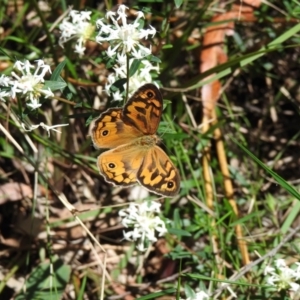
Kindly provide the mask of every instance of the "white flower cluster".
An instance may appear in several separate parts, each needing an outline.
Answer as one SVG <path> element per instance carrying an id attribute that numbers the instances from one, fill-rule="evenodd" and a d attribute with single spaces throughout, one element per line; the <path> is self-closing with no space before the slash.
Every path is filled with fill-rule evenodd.
<path id="1" fill-rule="evenodd" d="M 150 34 L 152 37 L 156 34 L 156 30 L 151 25 L 149 29 L 139 29 L 140 25 L 139 20 L 144 17 L 143 12 L 139 11 L 137 13 L 137 17 L 133 23 L 128 24 L 127 21 L 126 9 L 129 9 L 124 5 L 120 5 L 117 12 L 108 11 L 106 15 L 106 21 L 111 21 L 112 25 L 104 23 L 104 19 L 97 20 L 96 25 L 100 28 L 98 36 L 96 37 L 96 41 L 100 43 L 107 41 L 110 45 L 107 51 L 107 56 L 112 57 L 120 52 L 123 54 L 130 53 L 131 57 L 135 58 L 140 59 L 151 54 L 151 46 L 149 49 L 143 46 L 139 41 L 143 39 L 147 39 Z"/>
<path id="2" fill-rule="evenodd" d="M 77 41 L 75 47 L 75 52 L 79 54 L 79 55 L 83 55 L 85 50 L 85 43 L 92 35 L 94 31 L 95 26 L 90 23 L 90 19 L 91 11 L 85 11 L 79 12 L 75 10 L 71 10 L 67 18 L 63 19 L 62 23 L 58 26 L 61 31 L 61 34 L 59 42 L 60 46 L 63 47 L 63 44 L 69 40 L 77 38 Z"/>
<path id="3" fill-rule="evenodd" d="M 156 30 L 150 24 L 149 29 L 141 29 L 142 21 L 144 14 L 140 11 L 136 11 L 136 19 L 131 23 L 127 22 L 127 16 L 126 11 L 129 8 L 124 5 L 120 5 L 116 12 L 108 11 L 105 17 L 96 21 L 96 24 L 99 30 L 96 40 L 99 43 L 107 42 L 109 46 L 105 53 L 107 57 L 113 62 L 113 68 L 115 73 L 108 76 L 107 83 L 104 89 L 108 95 L 112 95 L 113 99 L 118 101 L 123 100 L 124 96 L 120 92 L 115 89 L 111 89 L 112 85 L 120 79 L 128 79 L 128 63 L 130 67 L 135 59 L 141 61 L 139 68 L 129 80 L 129 95 L 142 85 L 153 81 L 151 75 L 150 71 L 159 72 L 159 67 L 151 64 L 147 58 L 151 53 L 151 46 L 148 48 L 141 43 L 141 40 L 146 40 L 149 36 L 154 37 Z M 59 27 L 61 31 L 61 36 L 59 42 L 61 46 L 70 39 L 77 39 L 75 47 L 75 52 L 81 55 L 85 52 L 85 41 L 90 38 L 95 28 L 90 22 L 90 18 L 91 12 L 86 11 L 82 12 L 72 10 L 67 18 L 63 20 Z M 122 86 L 126 90 L 127 84 Z"/>
<path id="4" fill-rule="evenodd" d="M 136 71 L 134 75 L 129 78 L 129 96 L 131 96 L 133 92 L 143 85 L 147 83 L 152 82 L 151 71 L 159 72 L 159 66 L 153 66 L 148 60 L 144 59 L 140 63 L 140 68 Z M 111 73 L 107 78 L 107 82 L 104 89 L 109 96 L 112 95 L 113 99 L 117 101 L 123 100 L 123 97 L 119 90 L 115 92 L 111 92 L 111 86 L 118 80 L 122 78 L 126 80 L 127 76 L 126 55 L 118 54 L 116 60 L 116 64 L 113 69 L 114 69 L 115 73 Z M 129 59 L 129 67 L 131 66 L 135 59 Z M 126 84 L 124 84 L 124 89 L 126 88 Z"/>
<path id="5" fill-rule="evenodd" d="M 138 70 L 129 79 L 129 96 L 142 85 L 153 81 L 151 75 L 151 71 L 159 72 L 159 67 L 151 64 L 149 60 L 145 59 L 151 54 L 151 45 L 148 49 L 140 43 L 140 41 L 156 34 L 156 30 L 151 25 L 149 30 L 140 28 L 140 19 L 145 17 L 144 16 L 143 12 L 139 11 L 136 14 L 137 16 L 133 23 L 127 23 L 127 18 L 126 11 L 128 8 L 124 5 L 120 5 L 116 12 L 107 11 L 106 18 L 106 22 L 111 21 L 112 25 L 104 23 L 104 19 L 97 20 L 97 25 L 99 28 L 99 33 L 95 40 L 100 43 L 108 42 L 109 46 L 106 52 L 107 56 L 115 60 L 114 68 L 115 73 L 109 74 L 105 88 L 106 93 L 113 96 L 113 99 L 119 101 L 124 98 L 120 91 L 112 91 L 111 86 L 120 79 L 124 79 L 128 78 L 128 69 L 127 60 L 129 60 L 129 70 L 134 60 L 141 60 Z M 127 86 L 125 83 L 123 86 L 125 91 Z"/>
<path id="6" fill-rule="evenodd" d="M 54 97 L 54 93 L 49 89 L 51 88 L 45 89 L 44 80 L 46 73 L 52 73 L 49 65 L 45 64 L 43 60 L 36 60 L 37 67 L 36 68 L 27 60 L 24 62 L 18 61 L 14 64 L 14 68 L 17 72 L 12 71 L 11 76 L 1 75 L 0 78 L 0 100 L 6 102 L 10 98 L 14 99 L 18 97 L 20 98 L 24 98 L 27 106 L 33 110 L 37 109 L 41 107 L 40 99 L 43 95 L 46 98 L 50 97 Z M 42 122 L 37 125 L 26 125 L 22 122 L 21 127 L 26 131 L 30 131 L 34 130 L 39 127 L 41 127 L 47 131 L 50 136 L 50 130 L 58 131 L 56 128 L 60 126 L 65 126 L 69 124 L 63 124 L 50 126 L 45 124 Z M 34 67 L 36 69 L 33 71 Z"/>
<path id="7" fill-rule="evenodd" d="M 131 203 L 127 209 L 120 210 L 119 215 L 122 219 L 122 224 L 127 228 L 132 228 L 132 231 L 124 232 L 124 239 L 131 241 L 138 241 L 137 248 L 140 251 L 144 251 L 148 248 L 149 244 L 158 241 L 155 235 L 155 231 L 158 232 L 159 237 L 164 235 L 167 231 L 164 221 L 154 214 L 160 213 L 160 208 L 161 204 L 153 201 L 148 202 L 144 202 L 140 204 L 135 203 Z"/>
<path id="8" fill-rule="evenodd" d="M 273 267 L 266 267 L 264 271 L 264 274 L 268 276 L 266 280 L 267 284 L 276 287 L 278 291 L 283 290 L 287 290 L 287 289 L 294 292 L 300 292 L 300 285 L 294 281 L 298 281 L 300 278 L 300 263 L 296 263 L 297 267 L 294 269 L 288 267 L 283 259 L 276 259 L 274 265 L 275 263 L 275 268 Z"/>
<path id="9" fill-rule="evenodd" d="M 36 60 L 37 67 L 33 73 L 32 70 L 34 67 L 28 60 L 24 61 L 26 62 L 16 61 L 14 68 L 19 74 L 13 71 L 10 76 L 1 75 L 0 80 L 0 98 L 2 101 L 6 101 L 6 97 L 16 98 L 17 95 L 25 98 L 26 104 L 29 107 L 33 110 L 39 108 L 41 105 L 39 99 L 42 95 L 46 98 L 55 96 L 50 89 L 44 89 L 44 77 L 47 72 L 51 73 L 50 66 L 45 64 L 43 60 Z"/>

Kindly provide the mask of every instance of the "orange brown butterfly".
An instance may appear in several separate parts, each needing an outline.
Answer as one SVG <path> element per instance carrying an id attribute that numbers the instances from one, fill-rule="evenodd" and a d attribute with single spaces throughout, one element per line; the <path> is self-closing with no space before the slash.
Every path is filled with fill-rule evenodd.
<path id="1" fill-rule="evenodd" d="M 162 96 L 158 88 L 152 84 L 145 84 L 137 90 L 134 94 L 127 102 L 123 108 L 111 108 L 104 112 L 95 121 L 91 133 L 93 143 L 96 148 L 107 149 L 111 149 L 99 155 L 97 160 L 97 164 L 101 174 L 107 182 L 120 186 L 129 186 L 138 182 L 150 191 L 160 195 L 169 196 L 174 196 L 179 193 L 180 185 L 180 177 L 178 171 L 166 153 L 157 145 L 161 140 L 156 134 L 162 115 L 163 101 Z"/>

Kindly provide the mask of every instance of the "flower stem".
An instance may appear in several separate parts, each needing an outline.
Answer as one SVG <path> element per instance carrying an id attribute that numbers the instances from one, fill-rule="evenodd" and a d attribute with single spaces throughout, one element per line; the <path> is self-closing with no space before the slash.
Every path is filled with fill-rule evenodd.
<path id="1" fill-rule="evenodd" d="M 130 77 L 129 70 L 129 55 L 130 54 L 126 53 L 126 63 L 127 75 L 126 88 L 126 92 L 125 103 L 126 103 L 128 99 L 129 89 L 129 75 Z"/>

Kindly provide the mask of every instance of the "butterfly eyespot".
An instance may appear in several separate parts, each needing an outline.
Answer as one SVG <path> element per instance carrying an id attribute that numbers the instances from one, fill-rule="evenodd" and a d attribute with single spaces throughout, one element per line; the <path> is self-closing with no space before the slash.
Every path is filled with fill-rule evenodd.
<path id="1" fill-rule="evenodd" d="M 102 136 L 107 136 L 109 132 L 108 130 L 103 130 L 102 132 Z"/>
<path id="2" fill-rule="evenodd" d="M 149 91 L 147 93 L 147 97 L 151 99 L 152 97 L 153 99 L 154 93 L 150 91 Z"/>
<path id="3" fill-rule="evenodd" d="M 170 189 L 174 187 L 174 182 L 173 181 L 169 181 L 167 184 L 167 187 Z"/>
<path id="4" fill-rule="evenodd" d="M 117 166 L 113 163 L 109 163 L 108 166 L 110 169 L 113 169 Z"/>

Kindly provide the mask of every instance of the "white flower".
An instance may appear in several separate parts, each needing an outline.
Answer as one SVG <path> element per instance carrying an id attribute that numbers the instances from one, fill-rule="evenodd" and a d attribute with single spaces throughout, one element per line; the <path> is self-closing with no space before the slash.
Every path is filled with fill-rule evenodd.
<path id="1" fill-rule="evenodd" d="M 0 76 L 0 86 L 8 87 L 10 83 L 10 79 L 11 81 L 10 77 L 7 76 L 3 74 Z"/>
<path id="2" fill-rule="evenodd" d="M 127 78 L 127 72 L 126 65 L 120 65 L 122 66 L 117 66 L 113 68 L 115 72 L 116 76 L 116 77 L 123 78 Z"/>
<path id="3" fill-rule="evenodd" d="M 90 23 L 90 19 L 91 11 L 85 11 L 79 12 L 75 10 L 71 10 L 68 17 L 65 18 L 59 26 L 59 28 L 61 31 L 61 36 L 59 40 L 60 47 L 63 47 L 63 44 L 71 39 L 77 38 L 77 42 L 75 46 L 75 52 L 79 54 L 79 55 L 83 55 L 85 50 L 85 43 L 92 35 L 94 31 L 95 26 Z"/>
<path id="4" fill-rule="evenodd" d="M 280 269 L 280 268 L 284 268 L 287 267 L 285 261 L 282 259 L 278 259 L 276 260 L 275 261 L 275 266 Z"/>
<path id="5" fill-rule="evenodd" d="M 116 102 L 117 101 L 122 101 L 123 100 L 123 96 L 120 92 L 119 90 L 117 91 L 113 93 L 112 92 L 113 98 Z"/>
<path id="6" fill-rule="evenodd" d="M 300 278 L 300 263 L 297 262 L 295 263 L 297 266 L 295 270 L 295 276 L 296 280 L 299 280 Z"/>
<path id="7" fill-rule="evenodd" d="M 53 93 L 50 89 L 50 88 L 46 89 L 43 89 L 43 95 L 46 97 L 44 98 L 52 97 L 55 95 Z"/>
<path id="8" fill-rule="evenodd" d="M 147 198 L 149 195 L 149 191 L 141 186 L 139 185 L 135 185 L 132 189 L 131 187 L 130 193 L 128 197 L 128 199 L 132 201 L 136 201 L 140 199 L 141 200 Z"/>
<path id="9" fill-rule="evenodd" d="M 106 52 L 108 57 L 111 58 L 115 55 L 116 55 L 117 52 L 116 51 L 118 47 L 119 46 L 117 46 L 113 48 L 110 46 L 109 47 Z"/>
<path id="10" fill-rule="evenodd" d="M 298 266 L 295 271 L 294 269 L 288 267 L 283 259 L 278 259 L 274 261 L 275 268 L 267 266 L 264 271 L 265 276 L 267 273 L 268 277 L 266 279 L 267 284 L 273 286 L 275 286 L 279 291 L 288 289 L 295 292 L 299 290 L 300 285 L 294 281 L 296 281 L 300 279 L 299 273 L 299 264 L 297 263 Z"/>
<path id="11" fill-rule="evenodd" d="M 67 126 L 70 124 L 60 124 L 49 126 L 41 122 L 40 124 L 36 125 L 31 125 L 27 127 L 26 126 L 23 122 L 21 125 L 22 127 L 26 132 L 34 130 L 38 128 L 39 127 L 41 127 L 47 131 L 49 137 L 50 135 L 50 130 L 56 131 L 57 132 L 61 132 L 58 130 L 54 128 L 58 127 Z"/>
<path id="12" fill-rule="evenodd" d="M 274 275 L 267 277 L 266 281 L 268 285 L 275 286 L 275 282 L 279 281 L 278 280 L 278 276 Z"/>
<path id="13" fill-rule="evenodd" d="M 9 97 L 10 93 L 9 95 L 9 92 L 5 91 L 1 91 L 0 89 L 0 100 L 4 102 L 7 100 L 5 98 Z"/>
<path id="14" fill-rule="evenodd" d="M 116 12 L 110 11 L 107 12 L 105 17 L 107 18 L 105 19 L 110 19 L 114 20 L 114 18 L 113 18 L 116 14 Z"/>
<path id="15" fill-rule="evenodd" d="M 159 73 L 159 67 L 153 65 L 145 59 L 140 62 L 140 66 L 138 70 L 129 78 L 129 96 L 131 96 L 138 88 L 147 83 L 153 82 L 151 72 L 155 73 Z M 108 78 L 107 77 L 107 82 L 105 86 L 105 90 L 108 95 L 111 95 L 111 91 L 110 88 L 117 80 L 122 79 L 126 79 L 127 77 L 126 55 L 118 54 L 117 57 L 117 61 L 121 63 L 114 66 L 115 74 L 110 74 Z M 112 94 L 114 101 L 119 101 L 124 99 L 124 93 L 123 95 L 118 92 L 114 92 Z M 129 68 L 130 68 L 135 59 L 129 59 Z M 125 92 L 127 86 L 124 83 L 123 87 Z"/>
<path id="16" fill-rule="evenodd" d="M 132 51 L 132 56 L 137 59 L 142 59 L 147 56 L 151 54 L 151 45 L 149 49 L 143 46 L 140 46 L 140 47 L 137 51 L 134 47 Z"/>
<path id="17" fill-rule="evenodd" d="M 290 282 L 290 290 L 295 292 L 299 292 L 300 285 L 296 283 L 292 282 Z"/>
<path id="18" fill-rule="evenodd" d="M 154 216 L 154 213 L 159 213 L 161 204 L 153 201 L 145 202 L 141 204 L 131 203 L 128 208 L 120 211 L 119 215 L 122 219 L 122 223 L 124 227 L 133 229 L 124 233 L 124 239 L 132 241 L 138 241 L 137 248 L 141 251 L 146 250 L 149 244 L 157 241 L 155 234 L 155 232 L 158 232 L 158 236 L 163 236 L 167 231 L 164 222 L 158 216 Z"/>
<path id="19" fill-rule="evenodd" d="M 201 300 L 208 299 L 209 297 L 209 295 L 203 291 L 201 291 L 197 293 L 196 294 L 195 300 Z"/>
<path id="20" fill-rule="evenodd" d="M 127 59 L 126 54 L 119 53 L 117 54 L 116 63 L 119 64 L 120 66 L 125 65 L 126 65 Z"/>
<path id="21" fill-rule="evenodd" d="M 127 21 L 126 9 L 129 9 L 124 5 L 120 5 L 117 12 L 107 12 L 106 17 L 107 21 L 111 21 L 113 24 L 106 24 L 103 19 L 99 19 L 96 23 L 99 29 L 98 35 L 95 40 L 100 43 L 107 42 L 113 47 L 114 52 L 112 52 L 112 48 L 109 48 L 107 55 L 111 58 L 111 55 L 117 51 L 123 54 L 127 53 L 131 53 L 133 57 L 135 56 L 141 58 L 145 57 L 151 53 L 151 49 L 148 49 L 141 44 L 140 45 L 140 40 L 147 39 L 149 35 L 154 36 L 157 31 L 151 25 L 149 29 L 144 30 L 139 28 L 140 26 L 139 19 L 144 18 L 144 15 L 141 11 L 137 12 L 137 17 L 133 23 L 128 24 Z"/>
<path id="22" fill-rule="evenodd" d="M 142 243 L 140 243 L 136 245 L 137 250 L 141 252 L 145 252 L 147 250 L 147 246 L 146 248 L 145 245 Z"/>
<path id="23" fill-rule="evenodd" d="M 26 62 L 18 61 L 14 64 L 14 69 L 18 72 L 11 72 L 11 76 L 1 76 L 0 81 L 1 93 L 0 98 L 3 102 L 5 96 L 9 96 L 14 98 L 18 95 L 25 97 L 26 105 L 32 109 L 38 109 L 41 105 L 39 100 L 42 95 L 46 98 L 55 96 L 50 89 L 45 89 L 44 84 L 44 78 L 47 73 L 51 73 L 50 66 L 45 64 L 43 60 L 36 60 L 37 67 L 35 68 L 35 66 L 30 64 L 28 60 L 24 61 Z M 34 68 L 34 72 L 32 72 Z"/>
<path id="24" fill-rule="evenodd" d="M 22 91 L 22 90 L 18 88 L 16 84 L 15 85 L 13 80 L 9 83 L 13 84 L 14 84 L 14 85 L 10 87 L 10 95 L 12 98 L 16 98 L 16 94 L 21 93 Z"/>
<path id="25" fill-rule="evenodd" d="M 35 62 L 37 63 L 38 67 L 35 71 L 34 75 L 37 75 L 42 78 L 45 76 L 47 72 L 51 74 L 52 73 L 51 68 L 49 65 L 45 64 L 43 60 L 39 59 L 41 60 L 36 60 Z M 41 71 L 39 75 L 38 72 L 40 71 Z"/>
<path id="26" fill-rule="evenodd" d="M 272 274 L 276 271 L 275 270 L 273 267 L 267 266 L 264 271 L 264 275 L 271 274 Z"/>
<path id="27" fill-rule="evenodd" d="M 111 90 L 110 89 L 113 84 L 114 83 L 115 83 L 117 79 L 115 75 L 116 74 L 111 73 L 107 78 L 107 83 L 106 81 L 105 87 L 104 89 L 108 96 L 110 96 L 111 92 Z"/>
<path id="28" fill-rule="evenodd" d="M 203 291 L 199 291 L 201 292 L 196 293 L 194 297 L 189 297 L 185 300 L 205 300 L 209 299 L 209 295 Z"/>
<path id="29" fill-rule="evenodd" d="M 25 104 L 33 110 L 37 109 L 43 105 L 39 103 L 37 99 L 32 99 L 31 102 Z"/>
<path id="30" fill-rule="evenodd" d="M 131 96 L 138 88 L 147 83 L 153 82 L 152 75 L 151 77 L 151 72 L 158 74 L 159 72 L 159 67 L 157 66 L 153 66 L 150 62 L 146 60 L 142 60 L 140 66 L 140 68 L 136 71 L 134 75 L 129 78 L 129 96 Z M 130 66 L 131 66 L 133 60 L 129 62 Z"/>
<path id="31" fill-rule="evenodd" d="M 83 44 L 84 44 L 84 40 L 81 38 L 79 38 L 75 46 L 75 50 L 74 52 L 79 54 L 79 56 L 82 56 L 83 55 L 86 48 L 85 47 Z"/>

